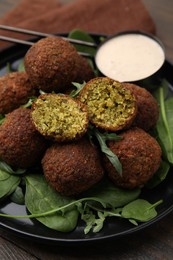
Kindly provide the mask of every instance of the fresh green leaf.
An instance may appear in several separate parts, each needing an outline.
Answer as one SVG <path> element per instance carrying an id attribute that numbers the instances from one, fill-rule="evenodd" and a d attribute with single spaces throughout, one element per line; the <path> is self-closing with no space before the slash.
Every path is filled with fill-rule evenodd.
<path id="1" fill-rule="evenodd" d="M 2 161 L 0 161 L 0 170 L 4 171 L 10 174 L 14 174 L 18 175 L 19 173 L 19 175 L 25 173 L 26 171 L 26 169 L 21 169 L 19 168 L 15 170 L 12 169 L 11 166 L 9 166 L 6 162 Z"/>
<path id="2" fill-rule="evenodd" d="M 25 59 L 21 59 L 18 66 L 18 71 L 21 72 L 25 71 L 24 60 Z"/>
<path id="3" fill-rule="evenodd" d="M 25 204 L 27 208 L 31 213 L 36 214 L 40 214 L 65 205 L 73 201 L 73 199 L 61 195 L 52 189 L 45 180 L 42 175 L 33 174 L 26 176 L 26 185 Z M 38 222 L 39 221 L 49 228 L 57 230 L 63 232 L 68 232 L 72 230 L 76 227 L 78 218 L 78 211 L 75 205 L 65 210 L 52 213 L 51 215 L 41 217 L 37 217 Z"/>
<path id="4" fill-rule="evenodd" d="M 161 146 L 163 149 L 163 155 L 165 156 L 169 163 L 173 164 L 173 116 L 172 118 L 173 110 L 173 98 L 168 98 L 165 102 L 164 95 L 164 90 L 163 88 L 159 88 L 157 96 L 158 96 L 158 100 L 160 107 L 160 116 L 156 126 L 156 129 L 158 133 L 158 141 L 160 142 Z"/>
<path id="5" fill-rule="evenodd" d="M 152 204 L 147 201 L 143 199 L 138 199 L 136 200 L 131 202 L 125 206 L 124 207 L 122 210 L 122 217 L 127 218 L 127 219 L 132 220 L 132 219 L 141 222 L 145 222 L 150 220 L 157 216 L 156 206 L 157 206 L 162 203 L 162 200 L 159 201 L 154 204 Z"/>
<path id="6" fill-rule="evenodd" d="M 19 204 L 20 205 L 24 204 L 25 202 L 24 194 L 21 187 L 17 186 L 14 192 L 11 194 L 10 199 L 12 201 L 15 203 Z"/>
<path id="7" fill-rule="evenodd" d="M 103 180 L 103 181 L 93 187 L 83 194 L 84 197 L 89 197 L 91 196 L 97 198 L 106 204 L 106 208 L 114 208 L 121 207 L 138 198 L 141 192 L 140 188 L 137 188 L 132 190 L 124 189 L 116 187 L 113 183 L 107 180 Z"/>
<path id="8" fill-rule="evenodd" d="M 5 115 L 0 114 L 0 125 L 4 122 L 5 118 Z"/>
<path id="9" fill-rule="evenodd" d="M 83 31 L 80 30 L 80 29 L 77 29 L 73 30 L 69 33 L 68 38 L 82 40 L 82 41 L 95 43 L 94 39 L 87 33 Z M 91 47 L 78 44 L 73 44 L 77 50 L 78 52 L 82 52 L 90 54 L 92 56 L 94 56 L 96 52 L 96 48 L 95 47 Z"/>
<path id="10" fill-rule="evenodd" d="M 19 184 L 21 179 L 20 178 L 20 177 L 12 175 L 5 171 L 1 170 L 0 171 L 0 199 L 6 198 L 7 197 L 14 192 L 16 188 Z"/>
<path id="11" fill-rule="evenodd" d="M 81 84 L 76 82 L 72 82 L 72 85 L 76 87 L 76 90 L 73 90 L 70 94 L 70 96 L 74 98 L 75 97 L 79 94 L 83 87 L 85 86 L 86 82 L 84 82 Z"/>
<path id="12" fill-rule="evenodd" d="M 37 99 L 36 98 L 34 95 L 33 97 L 29 98 L 28 102 L 26 104 L 22 105 L 22 107 L 27 108 L 31 107 L 33 102 Z"/>
<path id="13" fill-rule="evenodd" d="M 100 133 L 96 128 L 94 131 L 94 132 L 97 139 L 100 145 L 101 150 L 107 157 L 115 168 L 117 172 L 121 175 L 122 175 L 122 166 L 117 156 L 111 150 L 107 145 L 106 142 L 106 140 L 110 139 L 113 140 L 117 140 L 121 139 L 121 137 L 115 134 L 107 134 L 109 133 L 104 134 Z M 108 137 L 109 136 L 111 137 Z"/>
<path id="14" fill-rule="evenodd" d="M 6 65 L 6 71 L 7 73 L 11 73 L 13 71 L 11 67 L 11 64 L 8 62 Z"/>

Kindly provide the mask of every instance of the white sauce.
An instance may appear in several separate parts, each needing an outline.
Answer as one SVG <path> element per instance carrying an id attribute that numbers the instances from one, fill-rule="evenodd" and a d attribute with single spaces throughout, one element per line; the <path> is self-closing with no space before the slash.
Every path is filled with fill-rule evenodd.
<path id="1" fill-rule="evenodd" d="M 163 65 L 165 58 L 165 54 L 162 47 L 158 42 L 151 38 L 147 36 L 140 34 L 135 33 L 133 34 L 125 34 L 117 36 L 111 39 L 104 44 L 99 48 L 95 58 L 96 64 L 99 70 L 106 76 L 111 78 L 122 82 L 125 81 L 129 82 L 143 79 L 155 73 Z"/>

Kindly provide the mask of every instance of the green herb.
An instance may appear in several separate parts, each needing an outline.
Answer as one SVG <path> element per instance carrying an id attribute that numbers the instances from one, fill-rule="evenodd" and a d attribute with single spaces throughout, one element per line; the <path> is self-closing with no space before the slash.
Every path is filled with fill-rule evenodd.
<path id="1" fill-rule="evenodd" d="M 114 187 L 110 182 L 105 182 L 104 189 L 102 185 L 98 185 L 94 195 L 95 197 L 82 197 L 76 200 L 59 194 L 50 187 L 42 175 L 33 174 L 26 176 L 26 187 L 25 204 L 27 209 L 33 214 L 21 216 L 15 216 L 1 213 L 0 216 L 11 218 L 35 218 L 49 228 L 63 232 L 67 232 L 71 231 L 76 227 L 79 214 L 86 225 L 84 231 L 86 235 L 91 229 L 95 232 L 100 232 L 107 217 L 113 217 L 126 218 L 134 224 L 137 224 L 137 221 L 146 221 L 156 216 L 155 207 L 162 201 L 160 201 L 153 205 L 146 201 L 142 200 L 134 200 L 140 195 L 140 189 L 132 190 L 127 190 L 124 194 L 123 189 Z M 119 205 L 124 205 L 124 207 L 119 207 Z"/>
<path id="2" fill-rule="evenodd" d="M 18 66 L 18 71 L 21 72 L 25 71 L 24 60 L 25 59 L 21 59 Z"/>
<path id="3" fill-rule="evenodd" d="M 36 219 L 49 228 L 57 230 L 63 232 L 68 232 L 72 230 L 76 227 L 78 218 L 78 212 L 75 205 L 67 208 L 68 209 L 62 207 L 74 201 L 68 197 L 62 196 L 52 189 L 45 180 L 43 176 L 34 174 L 26 176 L 26 185 L 25 204 L 28 210 L 32 213 L 37 215 Z M 55 209 L 62 208 L 60 211 L 55 210 L 50 216 L 44 216 L 44 213 Z M 41 216 L 43 212 L 43 217 Z"/>
<path id="4" fill-rule="evenodd" d="M 102 201 L 105 205 L 105 209 L 102 208 L 104 207 L 100 207 L 98 202 L 96 201 L 90 201 L 86 203 L 84 207 L 80 209 L 81 219 L 85 221 L 86 226 L 84 230 L 85 235 L 86 234 L 92 229 L 94 233 L 99 232 L 102 228 L 105 221 L 107 217 L 122 217 L 121 214 L 122 208 L 119 208 L 138 198 L 140 194 L 141 190 L 138 188 L 131 190 L 125 190 L 117 187 L 109 181 L 108 180 L 104 180 L 104 181 L 100 183 L 93 188 L 83 194 L 83 196 L 89 197 L 92 196 Z"/>
<path id="5" fill-rule="evenodd" d="M 155 208 L 164 201 L 160 200 L 154 204 L 151 204 L 147 201 L 143 199 L 136 199 L 138 200 L 133 201 L 128 204 L 122 209 L 122 214 L 121 212 L 122 217 L 129 219 L 130 219 L 141 222 L 145 222 L 150 220 L 157 216 L 157 212 L 155 209 Z"/>
<path id="6" fill-rule="evenodd" d="M 73 30 L 69 33 L 68 38 L 82 40 L 82 41 L 95 43 L 94 39 L 87 33 L 83 31 L 80 30 L 80 29 L 77 29 Z M 95 47 L 91 47 L 78 44 L 73 44 L 77 50 L 77 51 L 87 53 L 94 57 L 95 53 L 96 53 L 96 49 Z"/>
<path id="7" fill-rule="evenodd" d="M 5 171 L 1 170 L 0 171 L 0 199 L 4 199 L 5 198 L 14 192 L 16 188 L 19 184 L 21 179 L 20 178 L 20 177 L 12 175 Z"/>
<path id="8" fill-rule="evenodd" d="M 97 76 L 99 75 L 99 72 L 95 65 L 95 63 L 93 59 L 95 55 L 96 51 L 96 48 L 94 47 L 87 46 L 79 44 L 73 44 L 77 51 L 79 52 L 88 54 L 91 57 L 87 58 L 87 60 L 92 69 L 96 77 Z M 82 31 L 79 29 L 74 29 L 76 30 L 72 30 L 69 34 L 68 37 L 74 39 L 81 40 L 81 41 L 94 43 L 96 46 L 96 43 L 92 37 L 86 32 Z M 101 39 L 102 38 L 98 39 L 101 40 Z"/>
<path id="9" fill-rule="evenodd" d="M 121 175 L 122 175 L 122 166 L 117 156 L 111 150 L 107 145 L 106 142 L 108 140 L 119 140 L 122 138 L 114 133 L 109 133 L 111 134 L 105 133 L 104 134 L 100 133 L 97 129 L 94 129 L 94 132 L 97 139 L 100 145 L 101 150 L 106 156 L 110 161 L 115 168 L 117 172 Z"/>
<path id="10" fill-rule="evenodd" d="M 6 65 L 6 72 L 8 73 L 12 72 L 11 64 L 8 62 Z"/>
<path id="11" fill-rule="evenodd" d="M 165 100 L 166 93 L 167 93 L 165 89 L 165 81 L 163 81 L 162 86 L 154 93 L 157 100 L 159 104 L 160 108 L 160 116 L 156 126 L 156 129 L 158 133 L 158 141 L 160 142 L 163 152 L 163 154 L 168 162 L 172 164 L 173 164 L 173 116 L 172 118 L 173 110 L 173 99 L 172 97 Z"/>
<path id="12" fill-rule="evenodd" d="M 18 175 L 22 174 L 26 172 L 26 169 L 21 169 L 19 168 L 15 170 L 12 169 L 11 166 L 10 166 L 6 163 L 4 161 L 0 161 L 0 170 L 3 171 L 4 171 L 10 174 L 14 174 Z"/>
<path id="13" fill-rule="evenodd" d="M 11 194 L 10 199 L 11 201 L 20 205 L 24 204 L 25 202 L 25 200 L 23 191 L 21 187 L 17 186 L 14 192 Z"/>
<path id="14" fill-rule="evenodd" d="M 27 103 L 23 105 L 22 106 L 22 107 L 27 108 L 31 107 L 33 102 L 37 99 L 36 98 L 35 96 L 31 97 L 30 97 Z"/>
<path id="15" fill-rule="evenodd" d="M 0 114 L 0 125 L 4 122 L 5 118 L 5 115 Z"/>
<path id="16" fill-rule="evenodd" d="M 101 212 L 99 209 L 89 206 L 90 205 L 86 203 L 84 207 L 85 208 L 82 208 L 80 212 L 81 216 L 81 219 L 85 222 L 86 226 L 85 225 L 84 232 L 85 234 L 89 233 L 91 229 L 92 229 L 94 233 L 99 232 L 103 227 L 103 225 L 106 219 L 109 215 L 106 211 Z M 94 211 L 90 209 L 90 207 L 94 209 Z"/>
<path id="17" fill-rule="evenodd" d="M 106 179 L 103 180 L 103 181 L 96 185 L 95 186 L 84 193 L 82 194 L 84 198 L 85 197 L 92 197 L 90 196 L 97 198 L 103 202 L 106 206 L 106 208 L 114 208 L 121 207 L 138 198 L 141 192 L 141 190 L 140 188 L 136 188 L 132 190 L 124 189 L 117 187 L 110 181 Z"/>
<path id="18" fill-rule="evenodd" d="M 76 90 L 73 90 L 70 94 L 70 96 L 74 98 L 74 97 L 78 96 L 78 95 L 84 86 L 85 86 L 86 82 L 84 82 L 81 84 L 76 82 L 72 82 L 72 85 L 76 87 Z"/>

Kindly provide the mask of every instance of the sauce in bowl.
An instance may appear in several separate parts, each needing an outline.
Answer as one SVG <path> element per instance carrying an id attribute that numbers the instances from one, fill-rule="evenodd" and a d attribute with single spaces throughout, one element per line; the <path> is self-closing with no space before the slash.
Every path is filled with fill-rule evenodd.
<path id="1" fill-rule="evenodd" d="M 107 40 L 102 44 L 100 46 L 96 54 L 95 59 L 96 64 L 101 73 L 106 76 L 119 81 L 125 82 L 129 82 L 138 81 L 146 78 L 152 75 L 159 70 L 162 66 L 165 60 L 165 53 L 161 43 L 153 37 L 144 33 L 130 32 L 125 33 L 121 33 Z"/>

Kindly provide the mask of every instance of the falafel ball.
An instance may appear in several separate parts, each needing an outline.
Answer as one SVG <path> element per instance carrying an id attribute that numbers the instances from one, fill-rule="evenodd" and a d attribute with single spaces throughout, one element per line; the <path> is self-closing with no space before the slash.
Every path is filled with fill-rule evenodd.
<path id="1" fill-rule="evenodd" d="M 116 141 L 108 141 L 108 147 L 116 154 L 120 161 L 122 165 L 122 176 L 119 175 L 113 166 L 107 158 L 104 158 L 104 166 L 107 173 L 110 179 L 118 186 L 125 188 L 130 188 L 130 189 L 144 185 L 154 174 L 158 169 L 160 165 L 161 161 L 161 149 L 159 145 L 156 140 L 142 129 L 135 127 L 121 133 L 120 135 L 123 139 Z"/>
<path id="2" fill-rule="evenodd" d="M 137 85 L 129 83 L 124 83 L 124 86 L 132 92 L 136 98 L 137 105 L 138 109 L 137 114 L 133 123 L 133 125 L 143 129 L 146 131 L 147 131 L 154 127 L 156 124 L 158 120 L 159 116 L 159 109 L 158 104 L 156 100 L 149 91 L 144 88 L 140 87 Z"/>
<path id="3" fill-rule="evenodd" d="M 7 115 L 4 122 L 0 127 L 0 158 L 8 164 L 15 167 L 24 168 L 28 168 L 33 166 L 40 161 L 47 147 L 45 139 L 38 133 L 32 123 L 31 118 L 31 113 L 30 109 L 24 108 L 18 108 Z"/>
<path id="4" fill-rule="evenodd" d="M 21 105 L 25 104 L 28 100 L 28 99 L 36 94 L 36 91 L 32 86 L 29 80 L 28 75 L 24 72 L 12 72 L 10 73 L 5 75 L 1 77 L 0 78 L 0 114 L 6 114 L 12 111 L 17 108 Z"/>
<path id="5" fill-rule="evenodd" d="M 137 111 L 136 99 L 132 93 L 124 87 L 122 83 L 119 82 L 106 77 L 98 77 L 93 79 L 86 83 L 86 84 L 81 91 L 79 95 L 79 100 L 85 104 L 86 104 L 88 110 L 89 118 L 90 122 L 97 127 L 104 130 L 109 131 L 116 131 L 124 129 L 129 127 L 132 123 L 136 115 Z"/>
<path id="6" fill-rule="evenodd" d="M 71 141 L 80 138 L 86 133 L 89 121 L 88 120 L 88 114 L 85 105 L 79 101 L 72 98 L 67 95 L 57 94 L 43 94 L 36 99 L 32 106 L 32 114 L 31 112 L 33 122 L 36 128 L 40 133 L 46 137 L 55 141 L 61 142 L 66 141 Z"/>
<path id="7" fill-rule="evenodd" d="M 56 92 L 60 91 L 64 92 L 70 85 L 74 80 L 77 76 L 78 71 L 76 63 L 79 55 L 73 45 L 63 38 L 59 37 L 49 36 L 51 37 L 44 38 L 35 43 L 27 52 L 24 59 L 25 68 L 28 75 L 34 87 L 41 89 L 46 92 L 50 92 L 54 91 Z"/>
<path id="8" fill-rule="evenodd" d="M 82 83 L 85 81 L 86 82 L 90 80 L 95 77 L 94 71 L 93 70 L 87 59 L 79 55 L 78 54 L 77 63 L 77 67 L 78 71 L 77 76 L 75 79 L 75 82 Z"/>
<path id="9" fill-rule="evenodd" d="M 49 147 L 46 152 L 42 160 L 42 165 L 44 174 L 46 179 L 51 186 L 60 193 L 61 193 L 67 196 L 72 196 L 77 195 L 82 192 L 88 189 L 101 180 L 104 174 L 103 168 L 101 164 L 100 153 L 97 147 L 91 144 L 89 140 L 85 137 L 84 137 L 78 141 L 70 143 L 66 143 L 62 144 L 56 143 Z"/>

